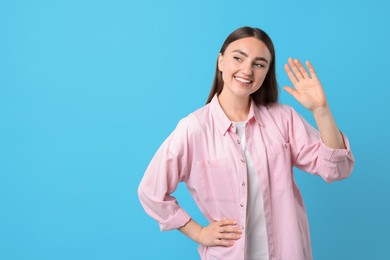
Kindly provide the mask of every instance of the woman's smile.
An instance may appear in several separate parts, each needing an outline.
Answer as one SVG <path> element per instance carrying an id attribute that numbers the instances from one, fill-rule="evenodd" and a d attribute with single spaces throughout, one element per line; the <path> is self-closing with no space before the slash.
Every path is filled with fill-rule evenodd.
<path id="1" fill-rule="evenodd" d="M 248 85 L 252 83 L 254 81 L 252 80 L 241 77 L 235 76 L 234 77 L 238 82 L 243 83 L 246 85 Z"/>

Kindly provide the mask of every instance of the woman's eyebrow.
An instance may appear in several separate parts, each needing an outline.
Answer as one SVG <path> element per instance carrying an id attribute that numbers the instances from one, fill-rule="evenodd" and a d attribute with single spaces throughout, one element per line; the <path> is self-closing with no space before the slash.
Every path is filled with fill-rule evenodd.
<path id="1" fill-rule="evenodd" d="M 232 53 L 235 52 L 236 52 L 244 56 L 245 57 L 249 57 L 248 54 L 247 54 L 241 50 L 237 49 L 235 50 L 233 50 Z M 260 60 L 266 62 L 267 64 L 269 63 L 267 59 L 263 57 L 256 57 L 255 60 Z"/>

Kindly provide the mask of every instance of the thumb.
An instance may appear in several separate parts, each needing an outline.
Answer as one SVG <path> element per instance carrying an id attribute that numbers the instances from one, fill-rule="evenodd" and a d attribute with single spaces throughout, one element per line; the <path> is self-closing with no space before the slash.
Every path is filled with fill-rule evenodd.
<path id="1" fill-rule="evenodd" d="M 283 87 L 283 89 L 293 96 L 293 97 L 297 99 L 298 92 L 294 89 L 288 86 L 284 86 L 286 87 Z"/>

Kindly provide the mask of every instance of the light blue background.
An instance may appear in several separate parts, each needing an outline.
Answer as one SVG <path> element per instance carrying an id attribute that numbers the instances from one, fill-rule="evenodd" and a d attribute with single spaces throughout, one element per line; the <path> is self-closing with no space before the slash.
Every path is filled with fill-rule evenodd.
<path id="1" fill-rule="evenodd" d="M 297 171 L 296 178 L 304 197 L 309 218 L 314 259 L 386 259 L 389 255 L 390 212 L 389 131 L 389 16 L 390 4 L 384 0 L 345 1 L 341 0 L 315 1 L 304 0 L 234 1 L 91 1 L 23 1 L 1 0 L 0 5 L 0 260 L 103 259 L 199 259 L 195 244 L 177 231 L 160 232 L 157 223 L 145 214 L 139 203 L 136 191 L 145 169 L 157 148 L 174 128 L 179 119 L 203 105 L 208 95 L 220 46 L 229 33 L 240 26 L 247 25 L 263 28 L 273 38 L 277 52 L 277 69 L 280 86 L 289 84 L 282 65 L 289 56 L 312 61 L 324 86 L 339 127 L 348 135 L 357 162 L 353 175 L 347 180 L 329 185 L 319 178 Z M 183 185 L 176 192 L 183 206 L 199 222 L 206 224 Z M 312 116 L 282 90 L 281 101 L 291 105 L 313 123 Z"/>

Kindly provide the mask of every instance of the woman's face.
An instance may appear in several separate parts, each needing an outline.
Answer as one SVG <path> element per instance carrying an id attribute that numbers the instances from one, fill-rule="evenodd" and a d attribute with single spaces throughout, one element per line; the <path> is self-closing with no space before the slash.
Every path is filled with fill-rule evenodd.
<path id="1" fill-rule="evenodd" d="M 264 43 L 256 38 L 252 37 L 240 39 L 229 44 L 224 53 L 219 55 L 218 62 L 218 68 L 222 73 L 222 78 L 224 83 L 222 93 L 220 94 L 243 98 L 248 98 L 249 96 L 260 88 L 268 72 L 271 61 L 271 56 L 270 52 Z"/>

